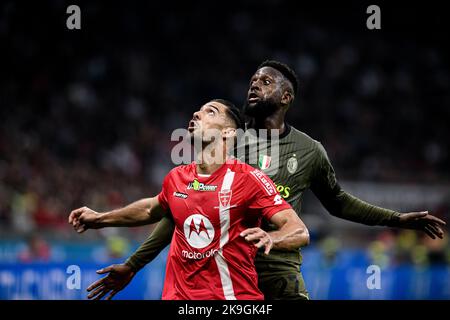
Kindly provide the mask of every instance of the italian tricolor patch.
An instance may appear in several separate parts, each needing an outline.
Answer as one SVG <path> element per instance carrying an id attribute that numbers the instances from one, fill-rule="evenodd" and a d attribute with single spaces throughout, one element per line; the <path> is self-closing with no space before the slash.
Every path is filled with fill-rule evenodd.
<path id="1" fill-rule="evenodd" d="M 270 167 L 271 161 L 271 157 L 266 155 L 259 155 L 259 159 L 258 164 L 261 170 L 264 170 Z"/>

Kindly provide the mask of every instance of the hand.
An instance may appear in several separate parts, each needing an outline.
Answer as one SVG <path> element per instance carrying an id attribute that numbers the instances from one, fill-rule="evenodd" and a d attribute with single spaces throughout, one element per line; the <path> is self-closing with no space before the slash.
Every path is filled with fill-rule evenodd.
<path id="1" fill-rule="evenodd" d="M 241 232 L 240 236 L 245 237 L 245 240 L 249 242 L 254 242 L 254 245 L 258 248 L 265 247 L 264 254 L 268 255 L 273 246 L 273 240 L 271 236 L 266 232 L 260 228 L 250 228 Z"/>
<path id="2" fill-rule="evenodd" d="M 401 214 L 398 221 L 396 226 L 400 228 L 420 230 L 424 231 L 431 239 L 436 239 L 436 236 L 442 239 L 444 234 L 444 232 L 441 227 L 445 226 L 446 222 L 432 215 L 428 214 L 428 211 L 423 211 L 421 212 L 415 212 L 405 213 Z"/>
<path id="3" fill-rule="evenodd" d="M 124 264 L 117 264 L 115 265 L 111 265 L 107 267 L 97 271 L 98 274 L 103 274 L 108 273 L 108 275 L 90 285 L 86 290 L 91 293 L 86 297 L 93 300 L 99 300 L 107 294 L 109 293 L 105 300 L 109 300 L 113 298 L 117 293 L 127 286 L 134 276 L 135 272 L 128 266 Z"/>
<path id="4" fill-rule="evenodd" d="M 101 227 L 99 223 L 98 224 L 98 219 L 101 214 L 87 207 L 83 207 L 72 211 L 69 216 L 68 223 L 73 225 L 74 229 L 79 233 L 81 233 L 90 228 L 92 229 L 96 229 Z"/>

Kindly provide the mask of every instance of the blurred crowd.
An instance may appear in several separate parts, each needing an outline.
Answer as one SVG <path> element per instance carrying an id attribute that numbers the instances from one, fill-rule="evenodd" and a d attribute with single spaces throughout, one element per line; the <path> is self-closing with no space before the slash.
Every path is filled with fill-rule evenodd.
<path id="1" fill-rule="evenodd" d="M 374 236 L 369 239 L 361 239 L 365 246 L 366 250 L 361 257 L 361 252 L 353 251 L 344 244 L 341 237 L 327 235 L 320 239 L 316 245 L 316 249 L 321 253 L 320 259 L 315 265 L 327 268 L 334 267 L 343 266 L 345 260 L 348 265 L 358 263 L 354 261 L 359 258 L 363 261 L 376 265 L 383 269 L 392 267 L 411 266 L 421 269 L 425 269 L 432 265 L 450 265 L 450 245 L 447 237 L 442 240 L 436 241 L 411 230 L 402 230 L 397 232 L 390 229 L 386 229 L 379 232 Z M 353 261 L 349 261 L 343 258 L 343 254 L 350 249 L 350 257 L 352 257 Z"/>
<path id="2" fill-rule="evenodd" d="M 259 63 L 268 58 L 278 59 L 295 69 L 300 79 L 300 91 L 295 104 L 288 114 L 288 122 L 324 144 L 340 179 L 353 180 L 432 184 L 448 183 L 450 174 L 449 160 L 450 77 L 448 55 L 439 41 L 416 40 L 411 34 L 400 37 L 367 31 L 363 22 L 358 28 L 347 27 L 342 20 L 321 24 L 320 11 L 314 13 L 283 9 L 283 4 L 276 1 L 265 1 L 266 9 L 211 11 L 206 8 L 157 10 L 149 4 L 131 4 L 126 7 L 93 3 L 82 3 L 82 30 L 70 31 L 65 28 L 65 3 L 57 2 L 47 8 L 31 4 L 27 11 L 15 2 L 7 1 L 0 4 L 0 38 L 4 44 L 0 83 L 0 225 L 1 233 L 13 236 L 46 230 L 57 239 L 74 237 L 66 221 L 70 210 L 85 205 L 100 211 L 123 205 L 137 199 L 156 194 L 164 176 L 172 168 L 170 135 L 173 129 L 184 127 L 197 107 L 212 98 L 226 98 L 241 106 L 245 98 L 249 80 Z M 138 238 L 147 233 L 146 229 L 137 231 Z"/>

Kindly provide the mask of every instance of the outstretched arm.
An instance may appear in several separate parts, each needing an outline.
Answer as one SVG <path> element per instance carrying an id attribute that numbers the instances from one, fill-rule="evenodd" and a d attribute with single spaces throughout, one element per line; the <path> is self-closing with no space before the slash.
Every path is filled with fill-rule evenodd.
<path id="1" fill-rule="evenodd" d="M 437 237 L 442 239 L 444 234 L 442 227 L 447 224 L 440 219 L 428 213 L 428 211 L 419 212 L 401 213 L 371 205 L 349 194 L 341 189 L 336 195 L 320 200 L 331 214 L 344 219 L 369 225 L 377 225 L 419 230 L 424 232 L 433 239 Z"/>
<path id="2" fill-rule="evenodd" d="M 341 189 L 336 179 L 334 170 L 323 148 L 319 143 L 317 153 L 316 166 L 314 170 L 311 188 L 314 193 L 329 212 L 334 216 L 351 221 L 368 225 L 377 225 L 419 230 L 423 231 L 429 236 L 434 239 L 437 237 L 442 238 L 444 233 L 441 228 L 445 226 L 445 222 L 425 212 L 419 212 L 401 213 L 372 205 L 353 196 Z"/>
<path id="3" fill-rule="evenodd" d="M 427 234 L 431 239 L 436 239 L 436 236 L 441 239 L 442 239 L 444 235 L 444 231 L 441 229 L 447 224 L 444 221 L 434 216 L 429 214 L 428 211 L 423 211 L 421 212 L 416 212 L 404 213 L 400 215 L 398 221 L 393 221 L 390 226 L 393 227 L 397 227 L 407 229 L 421 230 Z"/>
<path id="4" fill-rule="evenodd" d="M 164 214 L 164 210 L 160 205 L 157 196 L 152 198 L 145 198 L 132 203 L 122 208 L 102 213 L 97 212 L 87 207 L 83 207 L 72 211 L 69 216 L 68 222 L 73 225 L 76 231 L 80 233 L 88 229 L 95 229 L 107 227 L 131 227 L 154 223 L 160 220 Z"/>

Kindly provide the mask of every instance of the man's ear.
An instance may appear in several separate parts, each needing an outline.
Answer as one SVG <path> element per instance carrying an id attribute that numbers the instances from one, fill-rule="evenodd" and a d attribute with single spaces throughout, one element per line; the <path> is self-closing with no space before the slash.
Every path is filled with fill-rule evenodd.
<path id="1" fill-rule="evenodd" d="M 291 103 L 294 97 L 292 93 L 288 90 L 285 90 L 282 96 L 281 103 L 284 105 L 289 106 Z"/>
<path id="2" fill-rule="evenodd" d="M 223 138 L 227 139 L 232 138 L 236 136 L 237 132 L 236 128 L 228 127 L 223 129 L 222 130 L 222 134 Z"/>

